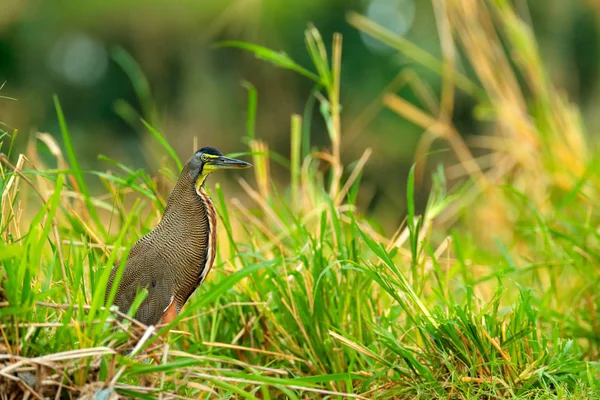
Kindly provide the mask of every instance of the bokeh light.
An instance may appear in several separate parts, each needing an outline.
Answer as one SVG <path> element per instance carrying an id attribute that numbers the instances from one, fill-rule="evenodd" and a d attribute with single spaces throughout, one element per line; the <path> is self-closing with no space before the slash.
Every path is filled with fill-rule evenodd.
<path id="1" fill-rule="evenodd" d="M 73 85 L 88 86 L 96 83 L 103 77 L 106 72 L 108 64 L 108 60 L 107 53 L 102 43 L 89 36 L 82 33 L 76 33 L 74 34 L 67 34 L 59 38 L 53 46 L 48 57 L 48 61 L 52 69 L 64 79 Z"/>

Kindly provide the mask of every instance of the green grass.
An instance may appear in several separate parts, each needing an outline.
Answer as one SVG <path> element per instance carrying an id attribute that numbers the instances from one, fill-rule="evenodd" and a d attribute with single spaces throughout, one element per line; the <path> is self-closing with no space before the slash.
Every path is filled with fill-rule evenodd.
<path id="1" fill-rule="evenodd" d="M 444 45 L 440 61 L 356 15 L 347 16 L 352 25 L 390 44 L 442 76 L 442 98 L 436 110 L 411 106 L 391 92 L 385 96 L 382 104 L 429 130 L 408 178 L 406 221 L 392 237 L 386 237 L 356 209 L 362 169 L 371 152 L 347 168 L 340 160 L 343 140 L 339 91 L 342 39 L 336 35 L 329 55 L 317 30 L 311 26 L 305 35 L 313 66 L 300 66 L 285 55 L 253 45 L 227 42 L 314 81 L 331 142 L 327 157 L 309 146 L 307 125 L 300 115 L 290 116 L 291 157 L 274 154 L 253 130 L 259 96 L 247 83 L 249 97 L 247 153 L 253 157 L 255 183 L 239 180 L 248 202 L 231 199 L 211 177 L 210 191 L 219 212 L 219 244 L 215 269 L 162 337 L 126 317 L 122 321 L 102 304 L 109 268 L 137 239 L 155 226 L 164 208 L 166 194 L 157 189 L 157 180 L 146 172 L 104 157 L 110 172 L 81 171 L 69 138 L 69 112 L 55 99 L 66 155 L 54 150 L 57 169 L 47 168 L 35 154 L 11 155 L 12 141 L 3 135 L 1 181 L 0 258 L 3 280 L 0 296 L 0 393 L 29 393 L 30 397 L 56 396 L 57 391 L 76 396 L 102 391 L 143 398 L 418 398 L 497 399 L 597 398 L 600 394 L 600 311 L 600 258 L 599 167 L 576 113 L 546 80 L 531 33 L 504 1 L 475 3 L 467 0 L 440 9 L 439 20 L 448 23 L 467 63 L 473 66 L 473 77 L 454 73 L 451 47 Z M 451 115 L 454 84 L 480 100 L 478 111 L 495 127 L 486 139 L 498 162 L 489 167 L 480 165 L 444 115 Z M 449 190 L 445 170 L 437 168 L 425 213 L 415 215 L 414 194 L 427 150 L 428 135 L 448 141 L 466 175 Z M 159 171 L 173 184 L 181 162 L 157 128 L 144 120 L 133 124 L 149 132 L 170 160 Z M 289 166 L 290 187 L 272 186 L 269 171 L 270 160 Z M 133 80 L 145 82 L 133 60 L 118 52 Z M 516 64 L 486 49 L 500 48 L 500 34 Z M 478 7 L 480 19 L 469 19 L 462 3 Z M 95 178 L 106 190 L 95 195 L 86 185 Z M 518 86 L 513 75 L 529 76 L 530 89 Z M 488 18 L 496 22 L 499 32 L 477 26 Z M 44 137 L 42 145 L 58 148 L 51 138 Z M 529 144 L 538 156 L 518 151 Z M 495 137 L 503 140 L 503 148 L 492 147 Z M 153 100 L 144 98 L 149 114 Z"/>

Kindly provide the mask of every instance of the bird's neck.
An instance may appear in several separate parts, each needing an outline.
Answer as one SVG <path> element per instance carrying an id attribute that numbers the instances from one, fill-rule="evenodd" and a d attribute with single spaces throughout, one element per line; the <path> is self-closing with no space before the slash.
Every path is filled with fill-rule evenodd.
<path id="1" fill-rule="evenodd" d="M 198 211 L 203 210 L 202 199 L 200 193 L 204 192 L 203 182 L 198 188 L 193 176 L 185 168 L 172 191 L 167 203 L 163 218 L 171 214 L 176 213 L 185 218 L 187 213 L 193 214 L 189 217 L 197 216 Z"/>

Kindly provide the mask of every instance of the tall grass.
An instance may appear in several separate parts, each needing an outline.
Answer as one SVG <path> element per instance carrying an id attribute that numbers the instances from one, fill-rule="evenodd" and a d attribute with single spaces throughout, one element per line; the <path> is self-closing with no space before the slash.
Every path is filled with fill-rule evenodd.
<path id="1" fill-rule="evenodd" d="M 330 55 L 316 27 L 306 30 L 306 44 L 313 66 L 300 66 L 286 55 L 253 44 L 230 42 L 221 45 L 240 47 L 281 68 L 292 70 L 315 82 L 315 98 L 332 143 L 328 153 L 311 147 L 304 117 L 290 116 L 290 159 L 282 160 L 253 132 L 258 98 L 249 84 L 247 155 L 253 157 L 253 175 L 238 179 L 253 207 L 231 198 L 215 183 L 209 189 L 219 212 L 219 244 L 214 272 L 195 294 L 174 323 L 158 332 L 131 319 L 133 310 L 106 310 L 103 303 L 108 271 L 116 259 L 124 257 L 132 243 L 155 226 L 163 210 L 165 194 L 151 175 L 106 158 L 107 171 L 82 171 L 68 131 L 69 112 L 55 102 L 65 149 L 61 149 L 50 135 L 39 134 L 31 141 L 40 141 L 54 155 L 56 168 L 44 164 L 33 146 L 16 157 L 3 142 L 1 235 L 2 291 L 0 295 L 0 394 L 32 397 L 125 395 L 143 398 L 595 398 L 599 391 L 599 269 L 600 253 L 597 210 L 598 168 L 574 108 L 547 81 L 530 30 L 504 1 L 434 2 L 444 57 L 440 61 L 361 16 L 348 15 L 349 23 L 398 49 L 442 76 L 443 88 L 439 103 L 424 111 L 389 92 L 381 104 L 423 127 L 426 132 L 416 160 L 422 160 L 432 139 L 445 139 L 456 154 L 457 167 L 436 170 L 426 212 L 416 216 L 413 193 L 425 170 L 419 162 L 409 175 L 406 219 L 392 238 L 385 237 L 356 209 L 361 173 L 372 152 L 368 149 L 350 168 L 342 165 L 343 137 L 340 89 L 342 38 L 335 34 Z M 490 135 L 465 142 L 450 122 L 455 89 L 476 97 L 479 115 L 489 121 Z M 140 124 L 171 159 L 160 171 L 173 182 L 177 177 L 180 160 L 151 120 Z M 273 186 L 269 166 L 272 159 L 290 166 L 290 188 Z M 91 178 L 101 180 L 106 192 L 93 195 L 85 183 Z M 473 76 L 456 72 L 458 55 L 473 67 Z M 489 158 L 475 159 L 471 152 L 472 145 L 490 149 Z M 446 188 L 451 171 L 458 171 L 455 189 Z M 133 75 L 137 69 L 130 58 L 118 55 Z"/>

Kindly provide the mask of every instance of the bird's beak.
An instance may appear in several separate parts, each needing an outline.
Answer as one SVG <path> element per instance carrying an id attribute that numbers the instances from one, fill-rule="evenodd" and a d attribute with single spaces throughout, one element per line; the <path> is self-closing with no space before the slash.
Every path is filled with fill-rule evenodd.
<path id="1" fill-rule="evenodd" d="M 209 163 L 213 169 L 245 169 L 253 166 L 249 163 L 241 160 L 220 156 L 209 161 Z"/>

